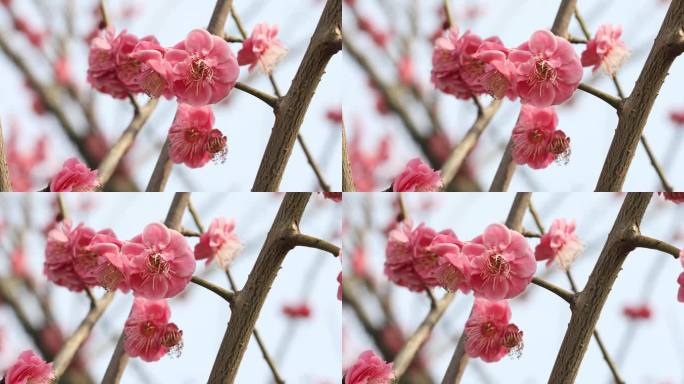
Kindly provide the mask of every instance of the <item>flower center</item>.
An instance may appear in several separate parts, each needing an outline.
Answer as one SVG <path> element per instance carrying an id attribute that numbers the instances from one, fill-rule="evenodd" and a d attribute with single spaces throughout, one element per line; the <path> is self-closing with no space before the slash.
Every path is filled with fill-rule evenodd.
<path id="1" fill-rule="evenodd" d="M 500 253 L 496 252 L 490 254 L 487 264 L 487 271 L 490 276 L 503 276 L 507 277 L 510 272 L 510 264 L 503 257 Z"/>
<path id="2" fill-rule="evenodd" d="M 151 337 L 155 334 L 156 330 L 156 328 L 154 324 L 150 321 L 146 321 L 140 325 L 140 331 L 143 336 L 147 338 Z"/>
<path id="3" fill-rule="evenodd" d="M 200 140 L 201 136 L 200 132 L 199 131 L 196 127 L 190 127 L 189 129 L 185 130 L 184 135 L 185 141 L 189 143 L 195 143 Z"/>
<path id="4" fill-rule="evenodd" d="M 194 81 L 202 81 L 206 80 L 211 81 L 213 74 L 213 70 L 203 59 L 199 58 L 195 58 L 191 65 L 191 76 Z"/>
<path id="5" fill-rule="evenodd" d="M 519 356 L 523 347 L 523 332 L 514 324 L 509 324 L 506 329 L 504 333 L 502 345 L 508 349 L 510 353 Z"/>
<path id="6" fill-rule="evenodd" d="M 528 139 L 531 143 L 536 144 L 540 143 L 544 138 L 544 135 L 541 129 L 537 128 L 534 129 L 528 132 Z"/>
<path id="7" fill-rule="evenodd" d="M 163 257 L 161 253 L 156 250 L 148 255 L 147 263 L 147 267 L 148 271 L 152 274 L 161 274 L 163 275 L 168 273 L 169 269 L 169 265 L 167 261 Z"/>
<path id="8" fill-rule="evenodd" d="M 550 82 L 555 83 L 557 75 L 556 70 L 551 66 L 549 62 L 541 58 L 538 58 L 535 64 L 535 73 L 537 81 L 542 82 Z"/>
<path id="9" fill-rule="evenodd" d="M 555 155 L 557 161 L 567 164 L 571 153 L 570 144 L 570 139 L 565 135 L 563 131 L 555 131 L 554 135 L 549 144 L 548 150 Z"/>
<path id="10" fill-rule="evenodd" d="M 227 145 L 227 138 L 222 134 L 220 130 L 216 129 L 212 129 L 209 135 L 207 142 L 207 150 L 212 156 L 214 161 L 221 163 L 225 162 L 227 155 L 228 150 Z"/>
<path id="11" fill-rule="evenodd" d="M 492 322 L 488 320 L 488 322 L 483 323 L 480 328 L 480 331 L 482 335 L 486 337 L 490 337 L 494 336 L 497 332 L 496 328 Z"/>

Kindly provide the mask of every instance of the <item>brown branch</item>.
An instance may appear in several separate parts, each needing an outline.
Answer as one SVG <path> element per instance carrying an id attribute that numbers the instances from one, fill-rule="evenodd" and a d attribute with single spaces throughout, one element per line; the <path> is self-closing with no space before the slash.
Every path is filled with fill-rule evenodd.
<path id="1" fill-rule="evenodd" d="M 393 371 L 397 383 L 409 367 L 420 349 L 428 339 L 431 334 L 433 329 L 446 311 L 449 305 L 453 300 L 455 296 L 455 292 L 449 292 L 436 303 L 425 318 L 412 334 L 406 341 L 401 349 L 397 354 L 393 362 Z"/>
<path id="2" fill-rule="evenodd" d="M 662 167 L 658 161 L 645 136 L 642 133 L 640 139 L 642 146 L 646 152 L 650 162 L 656 173 L 661 182 L 664 191 L 669 192 L 673 192 L 673 187 L 668 181 Z"/>
<path id="3" fill-rule="evenodd" d="M 287 93 L 282 99 L 276 111 L 275 122 L 261 161 L 253 186 L 251 191 L 277 191 L 299 130 L 319 82 L 323 75 L 328 62 L 341 48 L 341 0 L 328 0 L 326 4 L 320 19 L 295 76 Z"/>
<path id="4" fill-rule="evenodd" d="M 229 14 L 231 10 L 233 4 L 233 0 L 217 0 L 208 26 L 207 31 L 212 34 L 217 36 L 222 37 L 224 34 L 223 30 Z"/>
<path id="5" fill-rule="evenodd" d="M 128 356 L 124 349 L 124 335 L 123 330 L 118 341 L 109 363 L 101 384 L 115 384 L 119 383 L 124 372 L 128 361 Z M 184 192 L 175 193 L 164 223 L 169 229 L 179 230 L 183 215 L 188 205 L 190 197 L 190 193 Z"/>
<path id="6" fill-rule="evenodd" d="M 250 336 L 253 332 L 258 317 L 267 295 L 287 254 L 291 250 L 293 245 L 288 241 L 283 239 L 283 233 L 288 233 L 292 228 L 297 226 L 300 221 L 311 194 L 307 193 L 287 193 L 274 220 L 260 253 L 245 285 L 235 299 L 228 326 L 215 360 L 208 382 L 210 384 L 233 384 L 243 356 L 246 350 Z"/>
<path id="7" fill-rule="evenodd" d="M 98 179 L 100 186 L 104 186 L 109 180 L 116 170 L 120 163 L 131 147 L 138 134 L 156 107 L 158 102 L 158 98 L 153 98 L 140 108 L 139 112 L 135 114 L 128 126 L 123 132 L 117 142 L 113 144 L 109 151 L 100 164 L 98 168 Z"/>
<path id="8" fill-rule="evenodd" d="M 623 380 L 615 362 L 610 355 L 597 329 L 593 329 L 593 336 L 600 350 L 605 361 L 615 380 L 616 384 L 625 384 L 625 381 Z M 529 211 L 540 233 L 544 234 L 545 232 L 541 219 L 532 202 L 530 200 L 529 207 Z M 570 266 L 564 271 L 570 285 L 573 295 L 573 301 L 574 299 L 574 295 L 577 295 L 578 289 L 570 269 Z"/>
<path id="9" fill-rule="evenodd" d="M 608 104 L 614 108 L 619 111 L 621 107 L 620 103 L 622 102 L 617 98 L 607 93 L 597 89 L 589 85 L 584 83 L 580 83 L 578 89 L 590 94 L 604 101 Z"/>
<path id="10" fill-rule="evenodd" d="M 263 101 L 272 108 L 276 108 L 278 102 L 278 98 L 265 92 L 259 90 L 241 82 L 237 82 L 235 85 L 235 88 L 251 95 Z"/>
<path id="11" fill-rule="evenodd" d="M 619 191 L 622 187 L 655 100 L 673 62 L 682 53 L 682 48 L 679 43 L 682 38 L 682 31 L 684 16 L 684 0 L 673 0 L 670 5 L 661 27 L 638 79 L 630 96 L 625 99 L 619 118 L 617 128 L 607 155 L 595 191 Z"/>
<path id="12" fill-rule="evenodd" d="M 458 384 L 461 380 L 469 359 L 468 355 L 465 352 L 465 333 L 462 333 L 446 372 L 442 380 L 442 384 Z M 524 216 L 529 207 L 532 193 L 527 192 L 517 192 L 507 217 L 505 224 L 509 229 L 516 231 L 521 231 Z"/>
<path id="13" fill-rule="evenodd" d="M 101 299 L 96 301 L 95 305 L 91 309 L 78 327 L 64 343 L 61 349 L 54 359 L 53 364 L 55 379 L 57 383 L 71 363 L 74 357 L 82 345 L 90 335 L 93 328 L 112 301 L 114 297 L 114 292 L 107 292 Z"/>
<path id="14" fill-rule="evenodd" d="M 680 254 L 680 249 L 670 244 L 663 241 L 639 234 L 635 234 L 630 240 L 634 247 L 651 249 L 660 251 L 671 255 L 675 258 L 679 258 Z"/>
<path id="15" fill-rule="evenodd" d="M 313 170 L 319 185 L 324 192 L 330 192 L 331 190 L 330 186 L 325 180 L 319 167 L 300 133 L 297 133 L 297 140 L 312 170 Z"/>
<path id="16" fill-rule="evenodd" d="M 261 337 L 259 332 L 255 327 L 252 333 L 262 353 L 264 359 L 272 373 L 275 384 L 283 384 L 285 383 L 280 374 L 276 366 L 274 361 L 266 347 L 265 343 Z M 188 209 L 198 230 L 202 233 L 205 231 L 199 213 L 193 205 L 191 199 L 188 202 Z M 231 288 L 234 292 L 238 292 L 238 288 L 230 270 L 229 266 L 226 266 L 225 272 Z"/>
<path id="17" fill-rule="evenodd" d="M 0 123 L 0 192 L 12 192 L 12 187 L 11 180 L 9 172 L 9 166 L 8 166 L 6 153 L 4 147 L 4 142 L 2 126 Z"/>
<path id="18" fill-rule="evenodd" d="M 631 235 L 637 231 L 651 198 L 652 193 L 628 193 L 613 226 L 597 262 L 583 291 L 576 295 L 576 305 L 577 311 L 573 311 L 567 330 L 556 359 L 549 381 L 554 383 L 565 384 L 570 384 L 574 382 L 582 360 L 606 299 L 628 254 L 634 249 L 634 245 L 630 242 Z"/>
<path id="19" fill-rule="evenodd" d="M 517 166 L 512 157 L 512 150 L 513 142 L 511 137 L 508 143 L 499 165 L 496 173 L 489 190 L 491 192 L 507 191 Z M 551 32 L 556 35 L 565 38 L 567 34 L 570 21 L 574 12 L 577 0 L 562 0 L 555 17 Z"/>
<path id="20" fill-rule="evenodd" d="M 574 303 L 574 294 L 570 292 L 551 283 L 539 278 L 533 277 L 532 283 L 545 289 L 555 294 L 572 306 Z"/>
<path id="21" fill-rule="evenodd" d="M 195 276 L 194 275 L 190 281 L 202 287 L 206 288 L 206 289 L 215 293 L 226 301 L 231 304 L 234 302 L 235 297 L 235 293 L 228 291 L 217 285 L 205 280 Z"/>
<path id="22" fill-rule="evenodd" d="M 296 232 L 284 235 L 284 240 L 289 241 L 292 245 L 296 246 L 300 246 L 318 249 L 329 253 L 336 257 L 338 257 L 340 253 L 340 248 L 337 246 L 324 240 L 311 236 L 303 234 Z"/>
<path id="23" fill-rule="evenodd" d="M 344 123 L 342 123 L 342 192 L 354 192 L 355 188 L 353 180 L 352 170 L 347 147 L 346 130 Z"/>

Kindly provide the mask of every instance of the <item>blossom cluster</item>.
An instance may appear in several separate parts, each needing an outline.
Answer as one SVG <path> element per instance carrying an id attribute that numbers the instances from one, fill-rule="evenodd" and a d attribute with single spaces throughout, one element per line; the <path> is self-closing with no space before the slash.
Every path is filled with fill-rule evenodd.
<path id="1" fill-rule="evenodd" d="M 451 291 L 473 292 L 476 301 L 465 329 L 466 341 L 466 352 L 472 357 L 479 357 L 488 362 L 499 360 L 508 353 L 519 353 L 522 347 L 522 333 L 515 324 L 510 322 L 511 313 L 507 300 L 519 296 L 531 281 L 536 270 L 536 261 L 547 261 L 547 266 L 556 259 L 562 268 L 567 268 L 583 248 L 575 232 L 575 222 L 559 219 L 554 221 L 549 231 L 542 236 L 534 252 L 524 236 L 498 223 L 487 226 L 482 234 L 469 241 L 463 241 L 451 230 L 436 231 L 423 223 L 414 228 L 410 220 L 404 220 L 388 233 L 384 272 L 393 283 L 417 292 L 436 287 L 441 287 Z"/>
<path id="2" fill-rule="evenodd" d="M 227 139 L 220 130 L 213 127 L 214 116 L 210 106 L 224 100 L 234 87 L 240 73 L 239 65 L 249 65 L 250 72 L 257 66 L 269 75 L 277 63 L 284 57 L 286 50 L 281 41 L 277 39 L 278 27 L 262 23 L 256 26 L 251 36 L 243 41 L 241 50 L 235 55 L 226 41 L 221 37 L 213 35 L 203 29 L 191 30 L 185 39 L 170 47 L 163 47 L 154 36 L 138 37 L 124 30 L 117 34 L 113 28 L 108 28 L 91 40 L 88 61 L 87 81 L 97 90 L 118 99 L 123 99 L 142 92 L 154 98 L 163 97 L 169 99 L 176 98 L 179 104 L 175 119 L 169 131 L 169 155 L 172 162 L 195 168 L 203 166 L 211 159 L 224 160 L 227 152 Z"/>
<path id="3" fill-rule="evenodd" d="M 202 234 L 194 252 L 182 234 L 159 223 L 147 224 L 140 234 L 127 241 L 119 240 L 114 232 L 108 229 L 97 231 L 82 224 L 75 226 L 67 219 L 56 223 L 48 232 L 45 252 L 44 273 L 51 282 L 77 292 L 99 286 L 111 291 L 133 292 L 135 302 L 125 326 L 124 337 L 126 352 L 131 356 L 138 356 L 147 361 L 156 361 L 169 352 L 177 352 L 181 346 L 182 332 L 174 323 L 170 323 L 170 310 L 166 300 L 180 294 L 188 286 L 196 267 L 196 260 L 206 259 L 208 263 L 215 259 L 224 268 L 242 250 L 242 244 L 234 231 L 235 221 L 221 217 L 212 221 L 207 231 Z"/>

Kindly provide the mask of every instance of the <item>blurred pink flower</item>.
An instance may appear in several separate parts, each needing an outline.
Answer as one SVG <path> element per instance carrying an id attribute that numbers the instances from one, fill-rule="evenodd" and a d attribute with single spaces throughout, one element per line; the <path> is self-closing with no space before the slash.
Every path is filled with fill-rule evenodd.
<path id="1" fill-rule="evenodd" d="M 338 285 L 338 289 L 337 296 L 338 300 L 342 301 L 342 289 L 342 281 L 343 277 L 342 276 L 342 272 L 340 272 L 337 277 Z"/>
<path id="2" fill-rule="evenodd" d="M 677 280 L 677 281 L 680 286 L 678 291 L 678 295 L 677 297 L 678 301 L 684 303 L 684 272 L 682 272 L 679 276 Z M 680 262 L 684 268 L 684 249 L 680 250 L 679 258 Z"/>
<path id="3" fill-rule="evenodd" d="M 652 309 L 648 303 L 644 303 L 636 305 L 625 305 L 623 308 L 623 313 L 628 319 L 633 320 L 649 320 L 652 316 Z"/>
<path id="4" fill-rule="evenodd" d="M 163 47 L 155 40 L 141 40 L 130 54 L 130 57 L 139 63 L 137 72 L 134 75 L 131 80 L 139 87 L 140 91 L 144 92 L 151 97 L 158 97 L 163 96 L 168 99 L 173 98 L 173 92 L 171 86 L 171 67 L 169 62 L 164 59 L 167 49 Z"/>
<path id="5" fill-rule="evenodd" d="M 26 350 L 20 354 L 17 360 L 7 371 L 4 378 L 5 384 L 50 384 L 54 378 L 53 367 L 52 363 L 48 363 L 43 360 L 31 350 Z"/>
<path id="6" fill-rule="evenodd" d="M 526 164 L 534 169 L 544 169 L 555 160 L 567 160 L 570 153 L 570 140 L 561 130 L 557 130 L 558 119 L 554 107 L 540 108 L 529 105 L 522 105 L 520 115 L 512 133 L 512 139 L 513 143 L 512 156 L 515 162 L 519 164 Z"/>
<path id="7" fill-rule="evenodd" d="M 438 233 L 433 229 L 422 223 L 411 232 L 411 243 L 413 255 L 413 267 L 415 271 L 420 277 L 424 285 L 428 287 L 435 287 L 440 285 L 440 281 L 435 274 L 440 263 L 440 255 L 435 252 L 435 248 L 441 246 L 449 247 L 451 245 L 462 245 L 452 230 L 444 230 Z"/>
<path id="8" fill-rule="evenodd" d="M 307 303 L 298 303 L 296 304 L 284 304 L 282 307 L 282 313 L 287 317 L 291 319 L 303 319 L 311 317 L 311 309 Z"/>
<path id="9" fill-rule="evenodd" d="M 398 285 L 406 287 L 411 291 L 420 292 L 424 290 L 426 286 L 421 277 L 414 268 L 412 234 L 412 222 L 409 220 L 404 220 L 389 232 L 385 253 L 386 257 L 384 267 L 384 272 L 391 281 Z"/>
<path id="10" fill-rule="evenodd" d="M 599 27 L 594 38 L 588 41 L 585 51 L 581 54 L 581 62 L 584 67 L 593 66 L 593 72 L 595 72 L 600 68 L 604 70 L 608 75 L 614 75 L 628 56 L 629 52 L 624 42 L 620 39 L 622 32 L 622 27 L 609 24 L 604 24 Z"/>
<path id="11" fill-rule="evenodd" d="M 323 192 L 324 197 L 338 203 L 342 202 L 342 201 L 343 195 L 342 197 L 342 192 Z"/>
<path id="12" fill-rule="evenodd" d="M 110 291 L 118 289 L 126 294 L 130 289 L 127 278 L 129 271 L 129 259 L 121 253 L 122 242 L 114 239 L 97 238 L 97 235 L 90 246 L 90 250 L 97 256 L 96 264 L 93 268 L 93 272 L 97 282 L 97 284 Z"/>
<path id="13" fill-rule="evenodd" d="M 369 350 L 362 353 L 354 364 L 346 370 L 344 377 L 344 384 L 389 384 L 393 381 L 394 377 L 392 370 L 393 364 L 391 363 L 386 363 L 372 351 Z"/>
<path id="14" fill-rule="evenodd" d="M 343 115 L 342 108 L 340 107 L 331 107 L 326 111 L 326 115 L 325 115 L 327 120 L 333 123 L 340 124 L 343 122 Z"/>
<path id="15" fill-rule="evenodd" d="M 147 362 L 157 361 L 171 350 L 182 348 L 182 333 L 175 324 L 169 322 L 171 314 L 170 308 L 165 300 L 152 300 L 136 297 L 130 314 L 124 326 L 124 348 L 127 354 L 133 357 L 138 357 Z"/>
<path id="16" fill-rule="evenodd" d="M 351 265 L 352 271 L 355 275 L 363 277 L 369 276 L 368 275 L 367 257 L 363 247 L 359 246 L 354 249 L 351 256 Z"/>
<path id="17" fill-rule="evenodd" d="M 169 141 L 170 143 L 169 154 L 170 159 L 175 163 L 183 163 L 189 167 L 194 168 L 198 168 L 203 166 L 216 155 L 221 156 L 227 151 L 225 141 L 220 140 L 217 142 L 213 133 L 217 132 L 221 139 L 223 136 L 218 129 L 213 129 L 214 121 L 214 115 L 210 106 L 197 107 L 185 104 L 179 104 L 174 120 L 169 130 Z"/>
<path id="18" fill-rule="evenodd" d="M 50 192 L 79 192 L 92 191 L 99 187 L 98 175 L 96 170 L 91 170 L 83 163 L 78 159 L 73 157 L 66 160 L 63 164 L 62 169 L 50 180 Z"/>
<path id="19" fill-rule="evenodd" d="M 442 188 L 442 184 L 440 171 L 435 171 L 428 165 L 418 158 L 414 158 L 408 162 L 405 168 L 394 180 L 392 187 L 393 192 L 435 192 Z"/>
<path id="20" fill-rule="evenodd" d="M 575 232 L 575 220 L 568 221 L 561 219 L 555 219 L 547 233 L 542 235 L 540 241 L 535 250 L 535 257 L 537 261 L 547 260 L 546 265 L 548 266 L 556 259 L 563 270 L 567 270 L 575 259 L 583 250 L 583 245 L 579 238 Z"/>
<path id="21" fill-rule="evenodd" d="M 501 224 L 491 224 L 485 230 L 483 235 L 477 237 L 470 242 L 466 242 L 462 250 L 463 254 L 470 259 L 472 268 L 470 274 L 469 283 L 474 292 L 475 296 L 493 300 L 510 299 L 522 293 L 531 281 L 536 270 L 536 265 L 533 253 L 525 238 L 520 233 L 511 230 Z"/>
<path id="22" fill-rule="evenodd" d="M 682 126 L 684 125 L 684 109 L 680 109 L 678 110 L 672 110 L 669 115 L 670 119 L 673 123 L 677 125 Z"/>
<path id="23" fill-rule="evenodd" d="M 227 42 L 220 37 L 212 35 L 204 29 L 195 29 L 188 34 L 186 39 L 180 42 L 166 52 L 165 58 L 171 65 L 172 86 L 175 95 L 180 103 L 184 103 L 196 106 L 218 103 L 228 95 L 236 83 L 239 72 L 239 67 L 236 58 Z"/>
<path id="24" fill-rule="evenodd" d="M 34 169 L 44 162 L 46 157 L 47 140 L 47 136 L 42 136 L 35 140 L 32 147 L 20 143 L 18 134 L 21 130 L 16 121 L 11 121 L 10 128 L 5 147 L 7 159 L 12 186 L 12 190 L 16 192 L 23 192 L 30 191 L 33 187 L 33 177 Z"/>
<path id="25" fill-rule="evenodd" d="M 413 61 L 410 55 L 403 55 L 399 60 L 397 65 L 398 75 L 399 81 L 403 84 L 407 86 L 413 86 L 417 85 L 417 81 L 415 76 L 415 72 L 414 68 Z"/>
<path id="26" fill-rule="evenodd" d="M 54 61 L 53 70 L 55 78 L 57 83 L 65 86 L 73 84 L 73 80 L 71 74 L 70 63 L 68 57 L 61 55 Z"/>
<path id="27" fill-rule="evenodd" d="M 578 87 L 582 77 L 582 66 L 578 56 L 569 42 L 545 30 L 541 30 L 533 33 L 529 41 L 510 52 L 509 57 L 516 67 L 517 82 L 515 88 L 523 104 L 531 104 L 538 107 L 546 107 L 560 104 L 568 100 Z"/>
<path id="28" fill-rule="evenodd" d="M 10 263 L 12 275 L 19 278 L 28 279 L 31 277 L 27 264 L 26 254 L 22 246 L 18 246 L 14 248 L 10 254 Z"/>
<path id="29" fill-rule="evenodd" d="M 190 281 L 195 269 L 195 260 L 192 252 L 185 238 L 178 232 L 168 228 L 160 223 L 153 223 L 147 225 L 141 234 L 124 243 L 121 250 L 122 255 L 130 260 L 130 266 L 128 280 L 135 295 L 150 299 L 158 299 L 174 297 L 184 290 Z"/>
<path id="30" fill-rule="evenodd" d="M 215 258 L 222 269 L 226 269 L 232 261 L 244 248 L 239 238 L 235 232 L 235 220 L 222 217 L 212 220 L 212 221 L 207 231 L 202 234 L 198 243 L 195 247 L 194 252 L 195 259 L 199 260 L 206 259 L 207 266 Z"/>
<path id="31" fill-rule="evenodd" d="M 85 287 L 80 277 L 76 272 L 74 268 L 71 241 L 72 232 L 71 223 L 68 219 L 59 222 L 48 232 L 45 252 L 44 273 L 49 280 L 58 285 L 63 286 L 72 291 L 81 292 Z"/>
<path id="32" fill-rule="evenodd" d="M 85 286 L 93 287 L 99 284 L 99 280 L 97 275 L 98 255 L 91 247 L 96 243 L 104 242 L 107 243 L 120 243 L 113 231 L 108 229 L 97 232 L 90 228 L 80 224 L 71 232 L 70 239 L 70 246 L 72 254 L 72 259 L 75 271 Z"/>
<path id="33" fill-rule="evenodd" d="M 362 192 L 374 191 L 376 184 L 376 180 L 375 173 L 378 167 L 385 163 L 389 159 L 391 146 L 391 139 L 389 135 L 382 136 L 375 150 L 369 151 L 362 148 L 362 143 L 363 139 L 360 130 L 356 130 L 351 138 L 349 146 L 349 156 L 351 165 L 354 184 L 357 191 Z"/>
<path id="34" fill-rule="evenodd" d="M 683 203 L 684 203 L 684 192 L 659 192 L 663 198 L 678 204 Z"/>
<path id="35" fill-rule="evenodd" d="M 245 40 L 237 56 L 237 61 L 239 65 L 249 65 L 249 71 L 253 71 L 257 65 L 265 74 L 270 75 L 275 67 L 283 58 L 286 55 L 287 51 L 282 42 L 276 37 L 278 33 L 278 26 L 265 23 L 259 23 L 254 28 L 250 37 Z"/>
<path id="36" fill-rule="evenodd" d="M 108 94 L 117 99 L 123 99 L 128 97 L 128 88 L 124 82 L 119 80 L 116 61 L 117 51 L 119 44 L 116 37 L 114 28 L 110 27 L 91 41 L 88 59 L 87 81 L 98 91 Z"/>

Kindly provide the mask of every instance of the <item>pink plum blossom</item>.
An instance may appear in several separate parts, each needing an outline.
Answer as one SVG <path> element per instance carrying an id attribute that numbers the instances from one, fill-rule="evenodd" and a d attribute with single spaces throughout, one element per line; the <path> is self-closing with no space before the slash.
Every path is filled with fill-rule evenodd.
<path id="1" fill-rule="evenodd" d="M 150 299 L 158 299 L 174 297 L 184 290 L 190 281 L 195 269 L 195 260 L 192 252 L 185 238 L 178 232 L 160 223 L 153 223 L 147 225 L 141 234 L 124 243 L 121 249 L 123 256 L 130 260 L 128 281 L 135 295 Z"/>
<path id="2" fill-rule="evenodd" d="M 83 163 L 78 159 L 74 157 L 68 159 L 63 163 L 62 170 L 51 179 L 50 186 L 50 192 L 78 192 L 91 191 L 99 187 L 97 171 L 91 170 Z"/>
<path id="3" fill-rule="evenodd" d="M 438 233 L 433 229 L 422 223 L 411 232 L 411 245 L 413 249 L 413 267 L 415 271 L 420 277 L 424 285 L 428 287 L 440 286 L 440 282 L 435 273 L 440 263 L 440 256 L 435 252 L 435 248 L 441 246 L 458 245 L 462 244 L 452 230 L 445 230 Z"/>
<path id="4" fill-rule="evenodd" d="M 526 164 L 534 169 L 544 169 L 555 160 L 567 160 L 570 154 L 570 140 L 563 131 L 556 129 L 559 120 L 553 107 L 539 108 L 529 105 L 522 105 L 520 114 L 512 133 L 512 157 L 517 164 Z"/>
<path id="5" fill-rule="evenodd" d="M 303 319 L 311 317 L 311 308 L 307 303 L 303 302 L 304 303 L 288 304 L 283 305 L 282 309 L 282 313 L 286 316 L 291 319 Z"/>
<path id="6" fill-rule="evenodd" d="M 545 30 L 541 30 L 533 33 L 529 41 L 510 52 L 509 58 L 516 67 L 516 91 L 523 104 L 531 104 L 538 107 L 547 107 L 553 105 L 558 105 L 568 100 L 578 87 L 582 77 L 582 66 L 578 56 L 568 41 Z"/>
<path id="7" fill-rule="evenodd" d="M 647 320 L 652 317 L 652 309 L 648 303 L 644 303 L 636 305 L 625 305 L 623 308 L 623 314 L 629 319 L 634 321 Z"/>
<path id="8" fill-rule="evenodd" d="M 171 350 L 182 348 L 182 333 L 174 323 L 169 323 L 171 312 L 166 300 L 152 300 L 136 297 L 130 314 L 124 326 L 124 348 L 127 354 L 133 357 L 138 357 L 147 362 L 157 361 Z"/>
<path id="9" fill-rule="evenodd" d="M 594 38 L 588 41 L 585 51 L 581 55 L 581 64 L 586 67 L 593 66 L 592 72 L 596 72 L 600 67 L 608 75 L 614 75 L 628 56 L 629 52 L 624 42 L 620 39 L 622 32 L 622 27 L 605 24 L 599 27 Z"/>
<path id="10" fill-rule="evenodd" d="M 470 357 L 479 358 L 486 362 L 494 362 L 498 361 L 510 352 L 518 352 L 522 347 L 522 333 L 514 324 L 510 324 L 511 311 L 507 301 L 503 300 L 497 301 L 491 301 L 476 297 L 472 311 L 465 325 L 464 334 L 466 338 L 465 351 Z"/>
<path id="11" fill-rule="evenodd" d="M 471 267 L 469 283 L 474 292 L 475 296 L 493 300 L 510 299 L 522 293 L 531 281 L 536 270 L 536 265 L 533 253 L 525 238 L 520 233 L 511 230 L 501 224 L 491 224 L 485 229 L 484 234 L 465 244 L 462 250 L 463 254 L 469 258 Z"/>
<path id="12" fill-rule="evenodd" d="M 133 54 L 139 43 L 146 42 L 155 46 L 159 46 L 157 39 L 152 36 L 147 36 L 142 39 L 124 30 L 114 39 L 114 57 L 116 65 L 117 76 L 127 88 L 130 93 L 140 93 L 145 90 L 141 87 L 138 80 L 141 71 L 142 63 Z"/>
<path id="13" fill-rule="evenodd" d="M 237 61 L 239 65 L 249 65 L 249 70 L 253 71 L 257 64 L 263 72 L 270 75 L 275 67 L 282 59 L 286 55 L 287 51 L 282 42 L 276 37 L 278 33 L 278 26 L 265 23 L 259 23 L 254 28 L 250 37 L 245 40 L 237 56 Z"/>
<path id="14" fill-rule="evenodd" d="M 405 168 L 394 180 L 392 188 L 395 192 L 432 192 L 437 191 L 442 188 L 442 183 L 440 173 L 440 171 L 435 171 L 428 165 L 418 158 L 414 158 L 408 162 Z"/>
<path id="15" fill-rule="evenodd" d="M 20 354 L 17 360 L 7 371 L 4 378 L 5 384 L 49 384 L 54 380 L 53 364 L 46 362 L 31 350 L 26 350 Z"/>
<path id="16" fill-rule="evenodd" d="M 198 168 L 203 166 L 210 160 L 224 158 L 227 152 L 226 137 L 217 129 L 213 128 L 214 122 L 214 115 L 210 106 L 197 107 L 185 104 L 179 104 L 174 120 L 169 130 L 169 157 L 173 162 L 178 164 L 182 163 L 192 168 Z"/>
<path id="17" fill-rule="evenodd" d="M 583 246 L 575 231 L 576 226 L 574 220 L 568 221 L 561 219 L 555 219 L 547 232 L 541 236 L 540 242 L 535 249 L 535 257 L 537 261 L 547 260 L 546 266 L 550 265 L 556 259 L 563 270 L 567 270 L 575 259 L 583 250 Z"/>
<path id="18" fill-rule="evenodd" d="M 169 62 L 164 59 L 166 48 L 162 47 L 156 40 L 141 40 L 135 47 L 130 57 L 139 63 L 139 67 L 132 80 L 142 91 L 152 97 L 158 97 L 163 96 L 170 100 L 173 96 L 173 92 L 171 86 L 171 77 L 170 73 L 171 69 Z"/>
<path id="19" fill-rule="evenodd" d="M 386 257 L 384 267 L 384 272 L 391 281 L 398 285 L 406 287 L 410 290 L 418 292 L 425 290 L 425 284 L 420 276 L 415 270 L 413 263 L 412 224 L 411 220 L 404 220 L 389 232 L 385 253 Z"/>
<path id="20" fill-rule="evenodd" d="M 362 353 L 354 364 L 346 370 L 344 377 L 344 384 L 390 384 L 394 378 L 392 370 L 393 364 L 391 363 L 386 363 L 372 351 L 369 350 Z"/>
<path id="21" fill-rule="evenodd" d="M 80 292 L 86 287 L 74 268 L 71 242 L 72 230 L 71 223 L 68 219 L 57 223 L 48 233 L 45 252 L 44 273 L 49 280 L 58 285 L 63 286 L 72 291 Z"/>
<path id="22" fill-rule="evenodd" d="M 93 251 L 93 246 L 98 243 L 108 243 L 121 244 L 112 230 L 105 230 L 97 232 L 94 230 L 81 224 L 73 230 L 71 234 L 70 245 L 72 252 L 72 258 L 75 272 L 78 274 L 82 282 L 87 286 L 92 287 L 100 284 L 97 274 L 97 267 L 99 263 L 97 252 Z"/>
<path id="23" fill-rule="evenodd" d="M 129 261 L 127 257 L 121 253 L 122 242 L 103 239 L 96 239 L 90 247 L 91 251 L 97 256 L 97 261 L 93 271 L 97 284 L 110 291 L 118 289 L 126 294 L 130 289 L 127 278 L 129 271 Z"/>
<path id="24" fill-rule="evenodd" d="M 243 246 L 239 238 L 235 232 L 235 220 L 220 217 L 212 221 L 207 231 L 202 234 L 198 243 L 195 247 L 194 252 L 195 259 L 199 260 L 206 259 L 207 266 L 215 257 L 220 266 L 224 269 L 228 267 L 232 261 L 242 250 Z"/>
<path id="25" fill-rule="evenodd" d="M 172 89 L 179 102 L 197 106 L 217 103 L 226 97 L 235 85 L 239 72 L 239 67 L 235 56 L 226 41 L 219 37 L 212 35 L 204 29 L 195 29 L 188 34 L 185 40 L 180 42 L 166 52 L 165 57 L 171 67 Z"/>
<path id="26" fill-rule="evenodd" d="M 437 280 L 439 285 L 450 291 L 456 291 L 460 289 L 463 293 L 468 293 L 470 289 L 468 282 L 470 270 L 470 262 L 465 255 L 461 252 L 464 243 L 454 236 L 440 234 L 434 237 L 429 247 L 429 251 L 437 256 L 437 264 L 433 271 L 433 276 Z"/>
<path id="27" fill-rule="evenodd" d="M 109 27 L 105 30 L 101 36 L 97 36 L 91 41 L 88 59 L 88 63 L 87 80 L 94 88 L 100 92 L 108 94 L 117 99 L 123 99 L 128 97 L 129 92 L 125 83 L 119 79 L 116 64 L 117 51 L 119 44 L 116 40 L 114 28 Z"/>
<path id="28" fill-rule="evenodd" d="M 472 55 L 476 53 L 483 41 L 480 37 L 467 31 L 460 37 L 458 27 L 451 27 L 445 37 L 440 37 L 436 40 L 432 58 L 431 80 L 437 89 L 445 93 L 453 95 L 460 99 L 467 99 L 485 92 L 479 80 L 484 71 L 481 61 L 473 59 Z"/>

